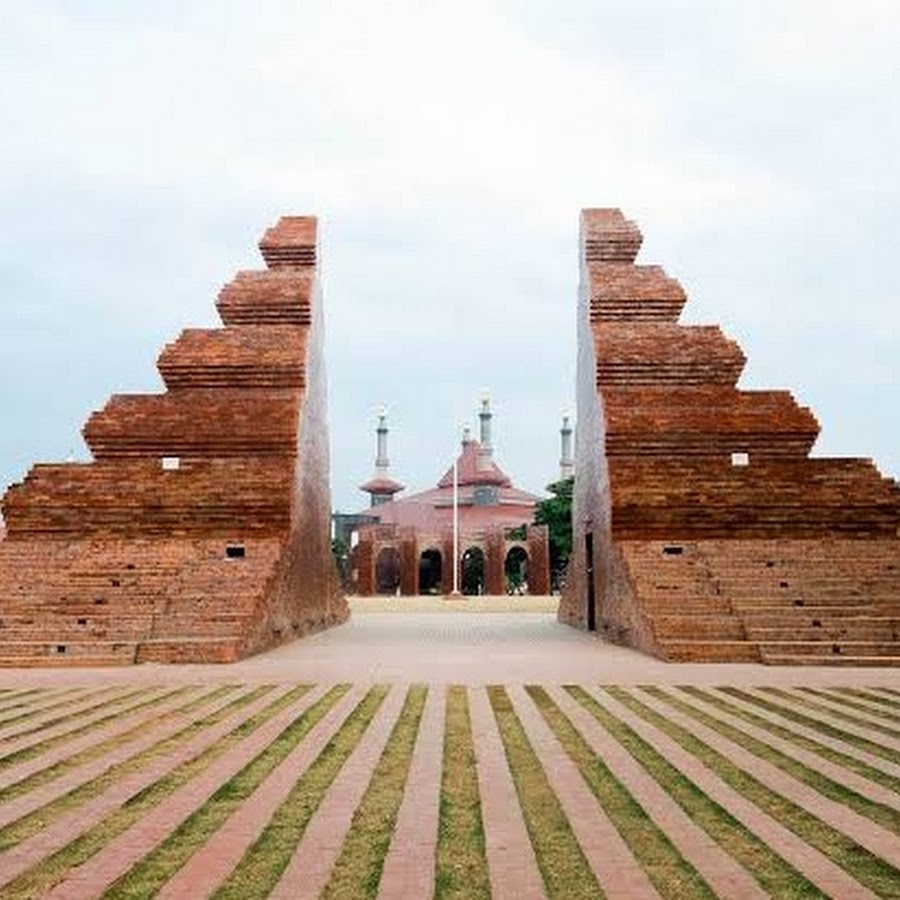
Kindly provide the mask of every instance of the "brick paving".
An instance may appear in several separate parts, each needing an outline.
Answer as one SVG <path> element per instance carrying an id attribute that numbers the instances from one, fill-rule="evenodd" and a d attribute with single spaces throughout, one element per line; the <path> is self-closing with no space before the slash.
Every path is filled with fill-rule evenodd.
<path id="1" fill-rule="evenodd" d="M 95 691 L 74 701 L 57 700 L 45 707 L 36 715 L 23 714 L 4 726 L 0 725 L 0 750 L 4 755 L 28 745 L 42 741 L 48 737 L 72 731 L 85 724 L 96 720 L 116 709 L 120 705 L 130 703 L 134 705 L 140 702 L 135 692 L 122 690 L 121 686 L 108 697 L 99 697 Z M 154 689 L 161 693 L 165 691 L 159 687 Z"/>
<path id="2" fill-rule="evenodd" d="M 204 770 L 189 783 L 168 797 L 135 825 L 74 871 L 48 896 L 66 900 L 94 897 L 160 843 L 195 810 L 278 736 L 285 728 L 308 708 L 316 697 L 305 695 L 278 713 Z M 355 697 L 342 698 L 342 705 L 351 702 Z"/>
<path id="3" fill-rule="evenodd" d="M 313 728 L 303 741 L 284 759 L 246 803 L 239 809 L 166 885 L 160 893 L 160 897 L 192 899 L 201 894 L 211 893 L 229 874 L 252 843 L 258 838 L 274 812 L 287 796 L 299 776 L 308 768 L 323 749 L 347 714 L 362 698 L 364 691 L 358 687 L 342 698 Z"/>
<path id="4" fill-rule="evenodd" d="M 883 723 L 873 722 L 868 726 L 864 720 L 849 709 L 839 709 L 819 702 L 802 694 L 791 697 L 780 695 L 775 696 L 759 691 L 751 691 L 754 695 L 812 719 L 894 750 L 900 753 L 900 740 L 880 729 Z M 845 718 L 842 714 L 845 714 L 851 718 Z"/>
<path id="5" fill-rule="evenodd" d="M 614 776 L 619 779 L 643 808 L 652 811 L 652 817 L 716 892 L 723 896 L 738 896 L 750 899 L 768 896 L 740 864 L 719 847 L 669 796 L 629 753 L 607 732 L 594 721 L 590 714 L 563 690 L 555 688 L 550 691 L 552 697 L 570 719 L 597 755 L 601 757 Z"/>
<path id="6" fill-rule="evenodd" d="M 515 786 L 507 765 L 501 740 L 486 694 L 482 691 L 474 691 L 470 697 L 470 712 L 477 764 L 477 769 L 487 852 L 490 863 L 489 874 L 492 894 L 495 900 L 514 900 L 544 896 L 543 884 L 516 794 Z"/>
<path id="7" fill-rule="evenodd" d="M 896 866 L 900 864 L 900 840 L 896 834 L 892 835 L 846 806 L 830 799 L 789 775 L 771 763 L 758 757 L 705 725 L 664 703 L 642 694 L 641 700 L 665 716 L 668 720 L 689 730 L 705 744 L 728 758 L 746 772 L 781 796 L 808 810 L 815 810 L 815 815 L 822 821 L 855 840 L 862 846 Z"/>
<path id="8" fill-rule="evenodd" d="M 104 741 L 120 737 L 124 740 L 129 730 L 148 723 L 148 710 L 143 708 L 138 710 L 123 712 L 105 725 L 90 730 L 59 743 L 46 752 L 4 769 L 0 775 L 0 788 L 5 788 L 49 767 L 57 762 L 62 762 L 79 752 L 90 748 Z M 29 735 L 30 740 L 17 741 L 2 747 L 0 764 L 12 753 L 31 748 L 51 738 L 61 737 L 76 727 L 70 723 L 62 723 L 59 727 Z M 188 703 L 190 698 L 177 694 L 154 707 L 151 714 L 157 717 L 167 715 L 177 720 L 177 714 L 173 717 L 173 712 Z M 78 727 L 82 727 L 110 714 L 111 710 L 107 709 L 85 721 L 79 721 Z M 146 727 L 143 735 L 133 735 L 132 740 L 146 739 Z M 109 760 L 108 756 L 103 761 L 108 766 Z"/>
<path id="9" fill-rule="evenodd" d="M 658 893 L 632 854 L 623 836 L 616 830 L 581 777 L 575 765 L 566 755 L 535 707 L 529 700 L 520 686 L 514 686 L 510 692 L 516 711 L 537 755 L 544 765 L 546 774 L 593 872 L 607 897 L 625 900 L 632 897 L 659 897 Z"/>
<path id="10" fill-rule="evenodd" d="M 384 869 L 378 896 L 380 900 L 399 900 L 403 898 L 428 896 L 434 883 L 435 853 L 437 840 L 443 740 L 444 690 L 438 687 L 429 691 L 407 780 L 407 784 Z"/>
<path id="11" fill-rule="evenodd" d="M 111 766 L 128 760 L 189 725 L 193 717 L 175 715 L 163 725 L 143 731 L 136 739 L 123 744 L 96 758 L 81 764 L 72 764 L 67 771 L 40 786 L 4 803 L 0 808 L 0 827 L 15 821 L 75 790 L 93 779 L 103 775 Z M 234 697 L 227 697 L 203 710 L 208 714 L 227 704 Z M 69 759 L 75 754 L 69 754 L 58 759 L 56 755 L 49 757 L 48 764 Z M 30 770 L 36 770 L 33 761 L 27 765 Z M 74 742 L 71 747 L 78 749 Z"/>
<path id="12" fill-rule="evenodd" d="M 317 897 L 326 884 L 350 826 L 353 815 L 361 800 L 383 751 L 390 733 L 398 717 L 405 698 L 405 686 L 398 685 L 386 699 L 372 724 L 326 794 L 315 817 L 302 838 L 271 896 L 283 900 L 303 900 Z"/>
<path id="13" fill-rule="evenodd" d="M 692 696 L 689 701 L 692 705 L 723 722 L 739 729 L 744 733 L 765 743 L 804 765 L 849 788 L 875 802 L 890 806 L 900 811 L 900 794 L 873 782 L 839 764 L 828 761 L 816 753 L 802 748 L 789 740 L 775 736 L 763 728 L 751 724 L 738 717 L 718 709 L 715 705 Z"/>
<path id="14" fill-rule="evenodd" d="M 873 897 L 872 892 L 867 890 L 814 848 L 748 800 L 709 769 L 698 759 L 680 747 L 677 743 L 616 701 L 595 691 L 591 691 L 594 698 L 651 744 L 708 796 L 827 894 L 840 897 Z"/>
<path id="15" fill-rule="evenodd" d="M 895 764 L 863 749 L 816 730 L 811 727 L 787 720 L 775 714 L 769 714 L 766 718 L 774 724 L 787 728 L 796 735 L 810 739 L 833 750 L 837 750 L 887 774 L 900 778 L 900 764 Z M 756 715 L 760 715 L 760 708 L 749 701 L 732 695 L 727 695 L 728 702 L 746 711 Z"/>
<path id="16" fill-rule="evenodd" d="M 634 835 L 608 817 L 523 685 L 541 683 L 584 740 L 719 897 L 750 898 L 766 894 L 751 872 L 668 795 L 651 773 L 559 685 L 579 684 L 609 713 L 645 739 L 680 772 L 822 891 L 844 899 L 880 895 L 727 783 L 695 756 L 598 685 L 615 684 L 760 780 L 874 854 L 897 873 L 894 889 L 879 881 L 881 896 L 900 896 L 900 832 L 821 794 L 668 702 L 675 697 L 893 811 L 900 811 L 899 794 L 712 704 L 674 689 L 674 685 L 701 685 L 718 698 L 896 777 L 900 768 L 900 711 L 854 697 L 866 710 L 803 693 L 800 687 L 869 687 L 890 698 L 899 686 L 897 669 L 770 668 L 754 665 L 668 665 L 558 625 L 545 607 L 512 613 L 487 600 L 461 614 L 422 600 L 412 612 L 388 603 L 359 612 L 344 626 L 231 666 L 150 666 L 58 672 L 0 669 L 0 696 L 6 715 L 37 714 L 0 728 L 0 896 L 36 896 L 26 881 L 45 859 L 96 827 L 183 762 L 193 760 L 298 683 L 314 684 L 312 690 L 276 713 L 147 810 L 80 865 L 63 872 L 46 895 L 66 899 L 96 897 L 139 862 L 337 682 L 351 682 L 351 688 L 165 884 L 159 895 L 170 898 L 211 896 L 253 844 L 302 772 L 311 765 L 373 682 L 389 682 L 389 694 L 327 791 L 290 857 L 272 897 L 316 897 L 329 879 L 358 806 L 395 723 L 410 683 L 425 682 L 428 692 L 404 794 L 378 888 L 380 898 L 430 897 L 436 881 L 435 857 L 440 835 L 440 801 L 445 685 L 466 684 L 492 897 L 525 900 L 547 896 L 485 686 L 502 684 L 596 878 L 609 898 L 675 896 L 678 885 L 654 884 L 629 845 Z M 887 759 L 719 690 L 728 684 L 885 747 Z M 173 746 L 112 784 L 62 809 L 46 806 L 167 738 Z M 179 740 L 181 730 L 265 683 L 272 686 L 263 695 Z M 45 808 L 35 832 L 18 840 L 11 828 Z M 191 689 L 138 711 L 129 707 L 182 685 Z M 98 758 L 79 763 L 75 756 L 109 739 L 116 743 Z M 178 709 L 218 686 L 232 689 L 183 713 Z M 3 768 L 3 757 L 27 746 L 34 755 Z M 57 765 L 53 778 L 30 789 L 28 780 Z M 670 693 L 657 698 L 638 688 L 653 683 Z M 788 691 L 787 699 L 759 689 L 776 685 Z M 125 703 L 120 698 L 138 688 L 148 692 Z"/>

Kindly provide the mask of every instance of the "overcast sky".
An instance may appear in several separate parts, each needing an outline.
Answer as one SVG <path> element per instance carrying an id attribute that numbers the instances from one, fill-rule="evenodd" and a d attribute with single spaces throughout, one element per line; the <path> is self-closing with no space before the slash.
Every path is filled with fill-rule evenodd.
<path id="1" fill-rule="evenodd" d="M 254 246 L 266 227 L 283 213 L 319 215 L 327 324 L 334 504 L 346 512 L 365 505 L 358 486 L 373 471 L 375 407 L 389 406 L 391 473 L 414 490 L 431 486 L 451 462 L 461 423 L 474 422 L 479 393 L 489 389 L 495 410 L 494 441 L 499 461 L 521 487 L 538 491 L 558 473 L 560 411 L 573 403 L 578 210 L 587 206 L 620 206 L 645 232 L 641 262 L 662 264 L 689 292 L 686 321 L 721 324 L 750 358 L 742 386 L 790 389 L 823 423 L 816 454 L 872 456 L 887 475 L 900 476 L 900 266 L 900 20 L 896 0 L 685 2 L 674 0 L 455 0 L 451 2 L 154 0 L 53 2 L 0 0 L 0 486 L 21 479 L 32 462 L 87 457 L 79 428 L 112 392 L 160 390 L 155 356 L 185 326 L 215 326 L 214 295 L 237 269 L 262 265 Z"/>

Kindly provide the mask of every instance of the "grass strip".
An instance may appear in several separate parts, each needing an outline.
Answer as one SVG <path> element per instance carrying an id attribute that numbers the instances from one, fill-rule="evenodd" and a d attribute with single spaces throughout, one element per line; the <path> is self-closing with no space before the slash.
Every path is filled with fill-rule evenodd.
<path id="1" fill-rule="evenodd" d="M 445 723 L 436 861 L 435 896 L 438 900 L 489 900 L 491 895 L 486 848 L 467 691 L 464 685 L 452 685 L 447 688 L 445 703 Z"/>
<path id="2" fill-rule="evenodd" d="M 334 687 L 283 729 L 279 735 L 230 779 L 219 787 L 207 800 L 184 820 L 172 833 L 109 888 L 103 896 L 110 899 L 152 897 L 251 795 L 349 689 L 349 685 L 342 684 Z"/>
<path id="3" fill-rule="evenodd" d="M 892 749 L 853 732 L 846 731 L 828 722 L 823 721 L 793 709 L 735 687 L 722 687 L 718 689 L 723 693 L 745 701 L 760 708 L 830 737 L 844 742 L 896 764 L 900 764 L 900 753 Z M 792 695 L 786 694 L 787 699 L 791 699 Z"/>
<path id="4" fill-rule="evenodd" d="M 525 822 L 543 880 L 550 900 L 558 898 L 591 900 L 605 896 L 590 866 L 553 789 L 516 713 L 505 687 L 494 685 L 487 688 L 488 697 L 495 717 Z"/>
<path id="5" fill-rule="evenodd" d="M 866 700 L 894 709 L 900 710 L 900 700 L 896 700 L 891 697 L 882 695 L 871 689 L 866 689 L 847 687 L 837 687 L 832 689 L 840 693 Z"/>
<path id="6" fill-rule="evenodd" d="M 858 759 L 783 726 L 767 717 L 759 715 L 742 707 L 729 702 L 719 695 L 693 686 L 682 686 L 680 690 L 725 712 L 742 719 L 778 737 L 819 756 L 828 761 L 843 767 L 900 794 L 900 778 L 876 768 Z"/>
<path id="7" fill-rule="evenodd" d="M 243 900 L 267 897 L 279 880 L 325 793 L 359 741 L 387 695 L 389 688 L 384 684 L 371 688 L 347 718 L 316 759 L 299 778 L 289 794 L 275 812 L 261 834 L 213 896 L 217 898 L 237 898 Z"/>
<path id="8" fill-rule="evenodd" d="M 769 686 L 760 689 L 768 694 L 798 703 L 807 708 L 850 723 L 860 727 L 879 732 L 895 738 L 900 737 L 900 731 L 846 712 L 823 703 L 816 702 L 808 695 L 798 695 L 781 688 Z"/>
<path id="9" fill-rule="evenodd" d="M 67 721 L 76 721 L 90 715 L 100 709 L 111 707 L 124 703 L 137 696 L 144 695 L 154 689 L 145 687 L 134 689 L 126 693 L 107 699 L 71 713 L 60 715 L 39 723 L 32 727 L 7 736 L 0 739 L 0 744 L 16 740 L 26 736 L 40 732 Z M 7 720 L 7 724 L 28 720 L 48 711 L 64 706 L 70 706 L 74 703 L 89 697 L 94 697 L 100 694 L 109 693 L 109 687 L 102 690 L 85 695 L 78 698 L 70 698 L 35 709 L 30 707 L 28 711 Z M 0 765 L 6 765 L 4 756 L 0 761 Z"/>
<path id="10" fill-rule="evenodd" d="M 585 740 L 568 718 L 542 687 L 530 685 L 525 689 L 573 762 L 608 817 L 662 896 L 676 898 L 715 898 L 715 894 L 697 870 L 680 852 Z"/>
<path id="11" fill-rule="evenodd" d="M 403 796 L 427 695 L 427 686 L 414 684 L 408 691 L 402 708 L 363 797 L 356 811 L 326 886 L 319 898 L 373 898 L 377 896 L 387 854 Z"/>
<path id="12" fill-rule="evenodd" d="M 759 739 L 657 687 L 643 687 L 645 692 L 696 720 L 761 759 L 767 762 L 831 800 L 845 805 L 889 831 L 900 835 L 900 812 L 889 806 L 873 800 L 838 782 Z M 698 690 L 697 695 L 705 693 Z"/>
<path id="13" fill-rule="evenodd" d="M 217 722 L 234 710 L 246 705 L 262 693 L 264 689 L 257 689 L 251 693 L 240 696 L 204 718 L 192 723 L 141 752 L 112 766 L 100 775 L 83 783 L 0 829 L 0 851 L 6 850 L 37 833 L 55 818 L 88 801 L 113 785 L 117 779 L 122 779 L 176 748 L 178 744 Z M 25 781 L 29 781 L 40 776 L 40 772 Z M 221 689 L 217 689 L 213 694 L 221 693 Z"/>
<path id="14" fill-rule="evenodd" d="M 565 686 L 565 690 L 591 714 L 632 756 L 684 811 L 701 828 L 752 875 L 768 894 L 786 898 L 823 898 L 827 896 L 796 869 L 681 772 L 648 742 L 624 722 L 598 703 L 596 699 L 579 686 Z"/>
<path id="15" fill-rule="evenodd" d="M 149 728 L 175 716 L 182 716 L 199 707 L 214 701 L 224 694 L 234 690 L 234 686 L 223 686 L 191 699 L 187 703 L 140 721 L 128 729 L 43 768 L 20 780 L 4 788 L 0 788 L 0 802 L 5 802 L 30 792 L 60 777 L 69 771 L 106 755 L 118 747 L 129 742 Z M 164 699 L 181 694 L 180 689 L 160 698 Z M 140 704 L 135 709 L 139 709 L 146 704 Z"/>
<path id="16" fill-rule="evenodd" d="M 605 687 L 606 692 L 670 737 L 695 756 L 733 788 L 871 890 L 880 896 L 888 897 L 900 895 L 900 871 L 847 836 L 764 784 L 719 752 L 710 747 L 685 728 L 672 722 L 625 690 L 615 687 Z"/>
<path id="17" fill-rule="evenodd" d="M 10 753 L 0 759 L 0 771 L 41 755 L 60 745 L 118 719 L 138 711 L 147 709 L 160 704 L 190 690 L 196 690 L 196 686 L 184 686 L 151 697 L 121 709 L 114 710 L 101 717 L 74 729 L 45 739 Z M 117 706 L 119 701 L 97 705 L 113 707 Z M 146 689 L 134 693 L 139 696 L 147 695 Z M 133 694 L 121 700 L 134 699 Z M 66 717 L 62 717 L 59 721 L 64 721 Z"/>
<path id="18" fill-rule="evenodd" d="M 896 723 L 900 720 L 900 716 L 893 712 L 861 701 L 850 696 L 846 696 L 843 692 L 806 687 L 802 687 L 798 689 L 808 695 L 825 699 L 860 712 Z M 900 731 L 892 729 L 894 735 L 900 736 Z"/>
<path id="19" fill-rule="evenodd" d="M 271 702 L 252 716 L 239 724 L 225 736 L 196 756 L 180 764 L 165 775 L 133 796 L 117 810 L 50 856 L 25 872 L 3 889 L 3 897 L 18 900 L 42 896 L 55 886 L 71 868 L 80 865 L 137 822 L 149 811 L 182 786 L 188 783 L 228 750 L 261 726 L 284 707 L 297 700 L 311 688 L 307 685 L 300 685 Z M 136 771 L 155 758 L 173 751 L 177 745 L 225 718 L 237 709 L 247 705 L 273 689 L 273 685 L 263 685 L 237 698 L 226 706 L 130 760 L 115 767 L 99 779 L 96 790 L 91 791 L 91 795 L 107 788 L 117 780 Z M 89 798 L 75 798 L 79 803 Z"/>
<path id="20" fill-rule="evenodd" d="M 68 687 L 56 687 L 38 686 L 27 688 L 8 688 L 2 689 L 3 696 L 0 696 L 0 710 L 5 711 L 11 708 L 21 706 L 22 698 L 29 697 L 33 700 L 52 699 L 81 691 L 86 691 L 88 687 L 75 685 Z"/>
<path id="21" fill-rule="evenodd" d="M 15 702 L 3 706 L 0 711 L 3 716 L 0 720 L 0 731 L 5 730 L 17 722 L 32 718 L 46 712 L 109 692 L 115 688 L 107 686 L 98 690 L 87 691 L 83 688 L 71 688 L 51 693 L 44 689 L 34 689 L 22 692 L 15 697 Z M 0 737 L 0 743 L 19 737 L 19 733 L 11 736 Z M 50 701 L 43 705 L 35 705 L 35 701 L 41 701 L 46 699 Z M 42 694 L 37 697 L 29 696 L 36 693 Z M 5 714 L 13 711 L 12 715 Z M 78 695 L 73 698 L 72 694 Z"/>

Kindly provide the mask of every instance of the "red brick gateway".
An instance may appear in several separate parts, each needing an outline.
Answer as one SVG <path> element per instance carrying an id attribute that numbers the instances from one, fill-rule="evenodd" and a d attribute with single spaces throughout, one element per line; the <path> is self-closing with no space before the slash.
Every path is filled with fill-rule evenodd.
<path id="1" fill-rule="evenodd" d="M 746 358 L 717 327 L 678 324 L 686 294 L 659 266 L 634 265 L 642 233 L 616 209 L 582 212 L 574 555 L 560 620 L 669 660 L 900 664 L 900 487 L 867 460 L 811 458 L 818 422 L 785 391 L 746 391 L 736 387 Z M 76 665 L 235 660 L 347 618 L 331 555 L 327 424 L 315 218 L 284 217 L 259 242 L 267 269 L 238 273 L 217 297 L 223 328 L 187 330 L 158 357 L 165 393 L 115 396 L 83 428 L 92 463 L 37 465 L 2 498 L 7 535 L 0 543 L 0 665 Z"/>
<path id="2" fill-rule="evenodd" d="M 590 209 L 582 212 L 577 394 L 578 415 L 574 517 L 575 543 L 567 592 L 560 607 L 560 619 L 668 660 L 900 665 L 900 485 L 880 474 L 871 460 L 811 458 L 808 454 L 819 432 L 815 417 L 786 391 L 748 391 L 735 387 L 746 360 L 738 345 L 716 327 L 678 325 L 686 293 L 660 267 L 634 264 L 643 236 L 617 209 Z"/>
<path id="3" fill-rule="evenodd" d="M 11 665 L 80 665 L 110 663 L 231 661 L 344 620 L 349 610 L 338 589 L 331 557 L 327 430 L 316 219 L 286 216 L 259 243 L 267 270 L 241 272 L 220 291 L 217 304 L 224 328 L 187 330 L 159 356 L 158 367 L 168 390 L 158 395 L 118 395 L 88 420 L 83 433 L 95 460 L 88 464 L 36 465 L 21 484 L 11 487 L 2 501 L 8 536 L 0 544 L 0 663 Z"/>

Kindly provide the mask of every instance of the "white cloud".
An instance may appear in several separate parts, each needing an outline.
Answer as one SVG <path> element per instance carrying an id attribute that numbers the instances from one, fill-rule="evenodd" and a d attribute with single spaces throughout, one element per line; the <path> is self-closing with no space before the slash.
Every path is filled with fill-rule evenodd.
<path id="1" fill-rule="evenodd" d="M 371 408 L 384 399 L 397 415 L 397 477 L 423 487 L 440 474 L 452 453 L 454 407 L 473 408 L 480 388 L 491 387 L 498 409 L 497 450 L 514 477 L 535 489 L 555 474 L 559 408 L 571 400 L 577 217 L 580 206 L 621 205 L 646 231 L 645 261 L 662 263 L 690 288 L 689 317 L 720 322 L 744 341 L 752 376 L 772 386 L 817 385 L 856 409 L 897 408 L 894 248 L 900 135 L 894 49 L 900 36 L 892 2 L 690 2 L 581 0 L 514 2 L 257 2 L 0 2 L 0 78 L 9 88 L 0 93 L 0 303 L 7 314 L 0 340 L 0 405 L 16 419 L 0 433 L 0 481 L 19 477 L 27 460 L 53 458 L 77 427 L 63 421 L 58 439 L 31 420 L 50 416 L 48 398 L 80 415 L 111 389 L 156 384 L 151 360 L 183 325 L 212 323 L 214 293 L 235 269 L 258 264 L 252 245 L 267 224 L 283 212 L 313 212 L 322 216 L 333 418 L 335 497 L 344 509 L 362 499 L 353 488 L 371 467 Z M 900 472 L 895 425 L 875 411 L 854 420 L 854 435 L 894 473 Z M 83 368 L 90 387 L 51 380 L 42 356 L 51 352 L 60 370 Z M 845 358 L 846 383 L 831 391 L 823 359 Z"/>

